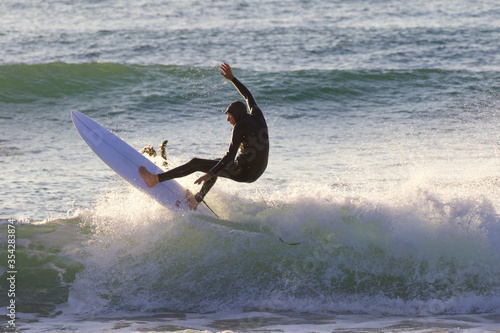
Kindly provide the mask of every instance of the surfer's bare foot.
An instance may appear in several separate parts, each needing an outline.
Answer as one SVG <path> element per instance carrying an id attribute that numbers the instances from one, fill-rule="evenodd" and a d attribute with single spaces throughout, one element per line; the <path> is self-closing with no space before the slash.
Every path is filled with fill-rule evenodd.
<path id="1" fill-rule="evenodd" d="M 188 200 L 190 209 L 192 210 L 196 210 L 199 203 L 195 198 L 195 196 L 188 190 L 186 190 L 186 196 Z"/>
<path id="2" fill-rule="evenodd" d="M 148 187 L 153 187 L 159 183 L 158 176 L 155 174 L 150 173 L 144 166 L 140 166 L 142 167 L 139 167 L 139 173 L 143 179 L 146 183 Z"/>

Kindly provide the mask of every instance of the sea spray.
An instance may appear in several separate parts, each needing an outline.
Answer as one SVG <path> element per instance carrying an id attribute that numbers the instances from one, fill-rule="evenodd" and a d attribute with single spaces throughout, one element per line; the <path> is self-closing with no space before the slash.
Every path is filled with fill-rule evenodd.
<path id="1" fill-rule="evenodd" d="M 72 298 L 82 300 L 88 306 L 87 311 L 136 310 L 158 311 L 169 310 L 208 312 L 237 308 L 242 309 L 293 310 L 375 313 L 393 314 L 460 313 L 471 311 L 493 311 L 498 304 L 500 255 L 490 240 L 489 226 L 498 223 L 498 217 L 489 200 L 468 198 L 444 199 L 425 191 L 418 191 L 405 199 L 382 202 L 360 198 L 309 197 L 299 193 L 285 201 L 268 203 L 233 197 L 240 204 L 229 206 L 226 220 L 208 219 L 193 213 L 171 212 L 154 203 L 138 191 L 104 193 L 92 213 L 84 219 L 94 232 L 85 247 L 85 268 L 77 277 L 72 289 Z M 300 245 L 288 245 L 279 238 L 289 238 Z M 216 200 L 224 200 L 224 195 L 215 191 Z"/>

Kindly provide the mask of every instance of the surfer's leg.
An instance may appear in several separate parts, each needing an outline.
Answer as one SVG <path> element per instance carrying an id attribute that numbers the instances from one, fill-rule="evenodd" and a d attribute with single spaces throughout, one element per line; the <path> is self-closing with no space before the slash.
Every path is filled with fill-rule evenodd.
<path id="1" fill-rule="evenodd" d="M 214 185 L 216 182 L 218 177 L 216 176 L 212 176 L 209 180 L 205 182 L 200 190 L 194 197 L 195 199 L 198 203 L 202 201 L 206 195 Z"/>
<path id="2" fill-rule="evenodd" d="M 146 183 L 148 187 L 153 187 L 160 182 L 166 181 L 172 179 L 186 176 L 194 172 L 198 171 L 207 172 L 217 164 L 219 160 L 208 160 L 204 159 L 194 158 L 190 162 L 168 171 L 164 173 L 154 174 L 150 172 L 142 165 L 139 169 L 139 173 Z"/>
<path id="3" fill-rule="evenodd" d="M 158 174 L 158 180 L 161 182 L 172 179 L 186 176 L 198 171 L 207 172 L 215 166 L 219 161 L 217 160 L 211 160 L 195 158 L 187 163 L 164 173 Z"/>
<path id="4" fill-rule="evenodd" d="M 230 179 L 239 182 L 247 182 L 251 179 L 251 175 L 238 165 L 238 164 L 234 162 L 230 162 L 227 167 L 223 170 L 216 176 L 212 176 L 209 180 L 205 182 L 200 190 L 194 197 L 194 198 L 198 203 L 202 201 L 206 195 L 214 185 L 216 183 L 218 176 Z"/>
<path id="5" fill-rule="evenodd" d="M 252 175 L 251 169 L 242 167 L 236 162 L 231 162 L 219 173 L 216 175 L 221 177 L 230 179 L 237 182 L 252 182 L 257 179 Z"/>
<path id="6" fill-rule="evenodd" d="M 248 182 L 248 177 L 238 163 L 234 162 L 230 162 L 222 171 L 217 174 L 217 176 L 212 176 L 209 180 L 205 182 L 200 190 L 194 197 L 198 203 L 202 201 L 206 195 L 214 185 L 216 183 L 218 176 L 230 179 L 239 182 Z M 210 168 L 204 172 L 208 172 L 211 168 Z"/>

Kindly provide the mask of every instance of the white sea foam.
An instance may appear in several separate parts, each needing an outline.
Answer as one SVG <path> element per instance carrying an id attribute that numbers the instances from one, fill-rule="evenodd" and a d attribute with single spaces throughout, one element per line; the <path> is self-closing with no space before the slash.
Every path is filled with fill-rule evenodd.
<path id="1" fill-rule="evenodd" d="M 500 271 L 500 254 L 495 246 L 498 215 L 490 202 L 484 198 L 469 198 L 443 199 L 426 191 L 420 191 L 389 201 L 381 201 L 358 198 L 342 198 L 305 194 L 295 188 L 287 196 L 275 195 L 269 202 L 229 196 L 216 189 L 210 194 L 215 207 L 226 209 L 223 221 L 190 213 L 173 212 L 166 210 L 135 190 L 114 191 L 103 194 L 91 214 L 83 218 L 94 232 L 85 249 L 85 267 L 73 284 L 72 299 L 88 304 L 88 311 L 108 311 L 115 309 L 131 311 L 171 309 L 202 311 L 218 311 L 235 308 L 245 309 L 326 311 L 394 315 L 485 312 L 497 310 L 499 300 L 495 293 L 500 287 L 495 277 Z"/>

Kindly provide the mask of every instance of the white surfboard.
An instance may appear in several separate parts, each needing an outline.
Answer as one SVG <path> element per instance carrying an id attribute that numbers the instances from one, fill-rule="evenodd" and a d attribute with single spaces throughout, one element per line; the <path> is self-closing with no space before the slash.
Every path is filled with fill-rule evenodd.
<path id="1" fill-rule="evenodd" d="M 84 140 L 93 151 L 98 156 L 113 170 L 135 187 L 152 197 L 158 202 L 165 207 L 172 210 L 190 210 L 188 201 L 186 197 L 186 191 L 176 180 L 171 180 L 163 182 L 151 188 L 149 188 L 139 174 L 138 170 L 140 166 L 145 166 L 151 173 L 159 173 L 164 172 L 163 170 L 114 134 L 87 116 L 77 111 L 71 111 L 72 119 L 77 130 Z M 216 215 L 203 201 L 198 205 L 197 212 L 217 217 Z"/>

